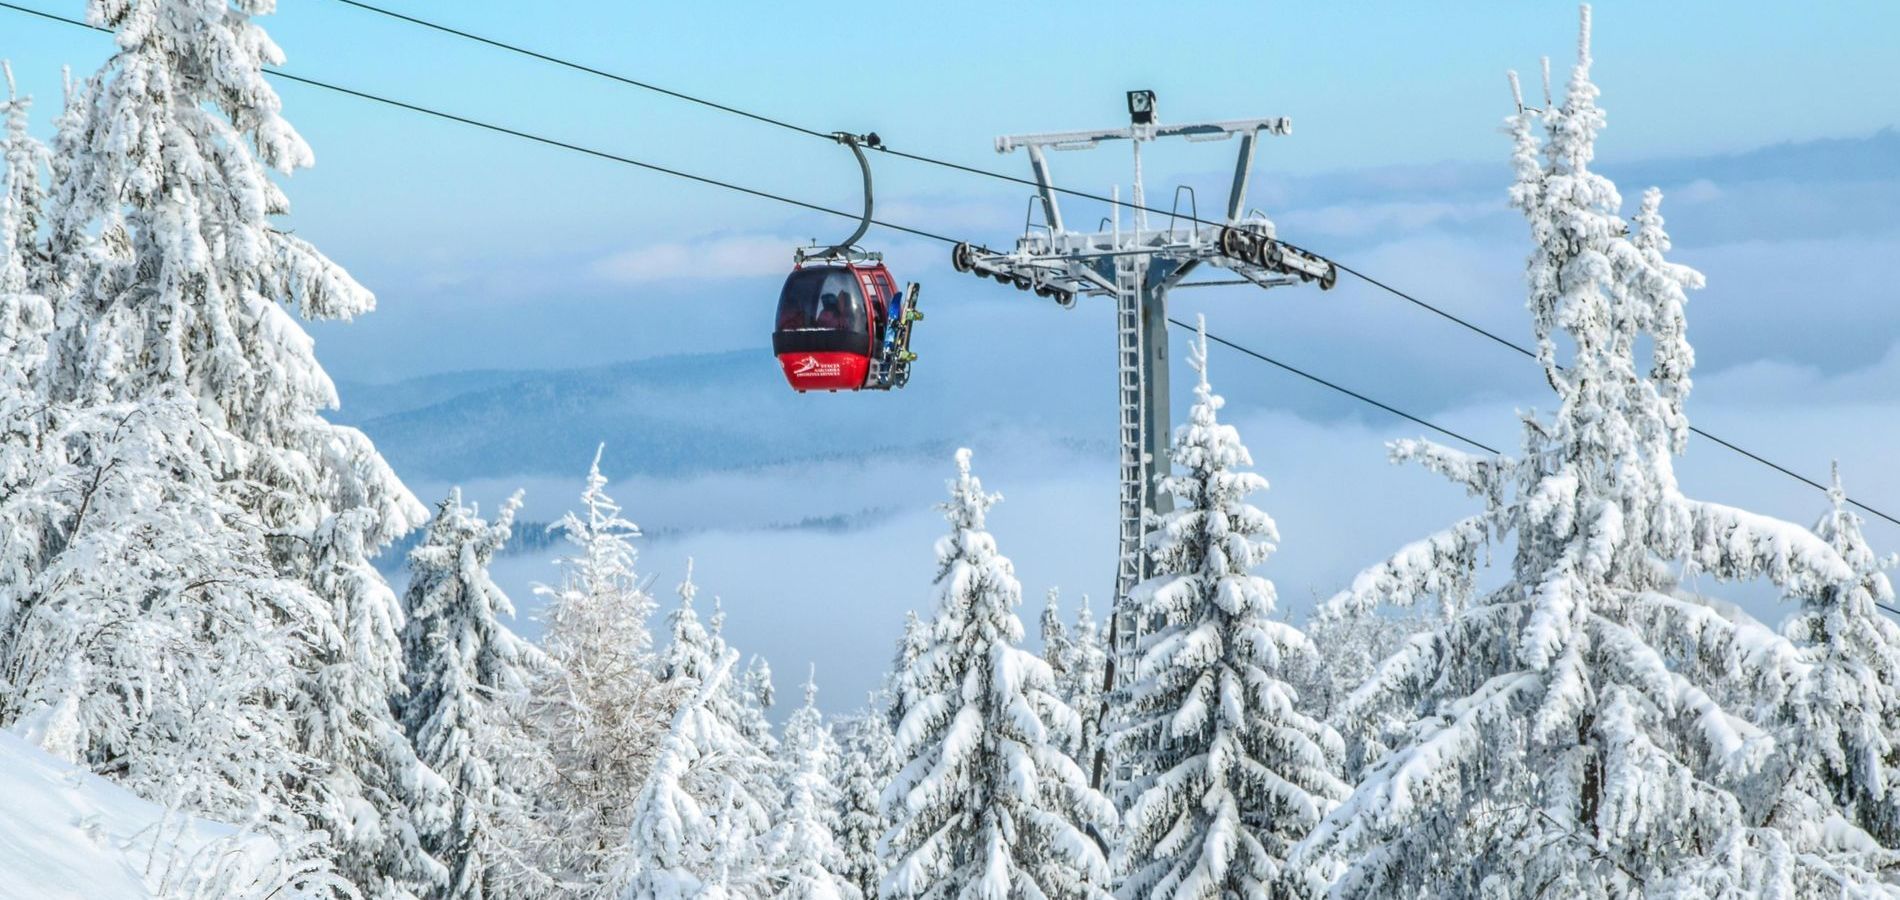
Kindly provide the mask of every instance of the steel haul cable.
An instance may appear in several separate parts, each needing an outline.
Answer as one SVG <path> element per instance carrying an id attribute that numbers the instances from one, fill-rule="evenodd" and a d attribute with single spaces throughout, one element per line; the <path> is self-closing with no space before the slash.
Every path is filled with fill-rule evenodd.
<path id="1" fill-rule="evenodd" d="M 859 218 L 854 214 L 564 141 L 268 68 L 269 75 L 473 127 L 844 218 Z M 833 135 L 511 44 L 355 0 L 337 0 L 346 5 L 589 74 L 830 141 L 835 140 Z M 1281 243 L 1326 260 L 1352 276 L 1530 358 L 1537 359 L 1536 353 L 1454 314 L 1333 259 L 1286 242 Z M 1209 338 L 1309 380 L 1495 454 L 1493 448 L 1212 334 Z M 1816 489 L 1827 491 L 1827 486 L 1698 427 L 1690 425 L 1690 431 L 1740 455 Z M 899 157 L 1033 187 L 1038 186 L 1033 180 L 881 146 L 873 148 Z M 1160 215 L 1174 213 L 1085 191 L 1051 186 L 1055 192 Z M 101 32 L 110 31 L 80 21 L 0 0 L 0 8 Z M 954 238 L 873 218 L 875 224 L 901 232 L 948 243 L 961 243 Z M 1844 501 L 1891 524 L 1900 525 L 1900 519 L 1848 496 Z M 1187 216 L 1176 218 L 1215 227 L 1224 224 Z"/>

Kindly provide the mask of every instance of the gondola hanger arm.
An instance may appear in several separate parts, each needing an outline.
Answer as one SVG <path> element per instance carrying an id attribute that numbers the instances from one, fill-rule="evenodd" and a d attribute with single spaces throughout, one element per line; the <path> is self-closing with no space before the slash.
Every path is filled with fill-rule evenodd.
<path id="1" fill-rule="evenodd" d="M 843 132 L 833 132 L 832 137 L 839 143 L 850 148 L 860 167 L 863 187 L 863 211 L 857 227 L 851 235 L 843 241 L 828 248 L 823 252 L 823 256 L 848 257 L 850 251 L 865 234 L 872 223 L 874 204 L 872 171 L 863 148 L 867 146 L 876 149 L 882 146 L 881 140 L 875 132 L 859 135 Z"/>

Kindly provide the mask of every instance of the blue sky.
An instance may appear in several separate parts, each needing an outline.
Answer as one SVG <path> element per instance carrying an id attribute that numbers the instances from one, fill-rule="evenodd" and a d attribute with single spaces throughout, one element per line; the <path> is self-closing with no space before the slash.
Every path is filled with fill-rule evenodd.
<path id="1" fill-rule="evenodd" d="M 652 532 L 643 558 L 664 586 L 693 554 L 707 593 L 724 593 L 736 641 L 770 656 L 787 679 L 817 658 L 840 707 L 874 682 L 905 609 L 928 607 L 935 501 L 955 443 L 976 446 L 978 472 L 1007 498 L 992 521 L 1032 596 L 1053 585 L 1103 598 L 1113 563 L 1112 334 L 1100 303 L 1069 312 L 948 270 L 943 247 L 873 231 L 906 276 L 926 283 L 919 380 L 900 397 L 798 397 L 781 391 L 764 343 L 770 305 L 792 241 L 843 235 L 849 224 L 286 84 L 286 112 L 315 147 L 319 166 L 289 179 L 293 226 L 379 293 L 381 308 L 357 323 L 316 327 L 320 357 L 345 387 L 344 419 L 362 423 L 426 501 L 458 481 L 488 504 L 526 484 L 531 517 L 552 518 L 570 501 L 595 440 L 609 440 L 607 466 L 629 511 Z M 1504 205 L 1506 67 L 1533 75 L 1547 53 L 1561 82 L 1575 50 L 1575 7 L 1565 3 L 1173 4 L 1098 3 L 853 5 L 560 3 L 558 16 L 517 3 L 387 1 L 399 9 L 825 129 L 878 130 L 893 146 L 1020 174 L 1025 161 L 990 151 L 995 134 L 1118 124 L 1125 88 L 1157 89 L 1163 120 L 1290 115 L 1295 132 L 1262 148 L 1253 195 L 1289 239 L 1325 251 L 1521 341 L 1523 226 Z M 1900 254 L 1900 135 L 1900 96 L 1880 75 L 1900 53 L 1900 5 L 1866 2 L 1813 5 L 1606 2 L 1596 5 L 1596 75 L 1610 119 L 1598 158 L 1629 198 L 1660 184 L 1680 257 L 1711 276 L 1689 311 L 1698 357 L 1696 422 L 1818 476 L 1839 456 L 1855 493 L 1900 507 L 1900 350 L 1889 260 Z M 857 203 L 854 165 L 839 147 L 437 36 L 328 0 L 298 0 L 265 22 L 295 71 L 842 208 Z M 1419 430 L 1216 349 L 1214 380 L 1274 489 L 1260 503 L 1282 521 L 1283 551 L 1266 569 L 1296 612 L 1396 546 L 1469 511 L 1469 502 L 1425 473 L 1386 466 L 1381 442 Z M 1265 351 L 1508 448 L 1516 446 L 1514 411 L 1550 405 L 1534 366 L 1350 281 L 1335 291 L 1184 291 L 1175 309 Z M 893 220 L 998 243 L 1021 228 L 1024 188 L 877 157 L 881 213 Z M 62 63 L 87 73 L 109 49 L 105 38 L 0 12 L 0 47 L 51 121 Z M 1808 523 L 1820 510 L 1818 495 L 1698 443 L 1680 465 L 1691 493 Z M 1147 157 L 1151 198 L 1187 181 L 1215 206 L 1231 146 L 1156 147 Z M 1102 193 L 1129 178 L 1125 148 L 1055 156 L 1064 184 Z M 520 602 L 551 570 L 540 558 L 506 561 L 502 579 Z M 1880 549 L 1900 549 L 1900 527 L 1869 526 Z M 836 452 L 789 461 L 784 447 L 829 444 Z M 564 370 L 543 376 L 468 376 L 471 370 Z M 841 529 L 785 527 L 811 517 L 839 517 Z M 76 0 L 38 0 L 38 8 L 77 16 Z"/>
<path id="2" fill-rule="evenodd" d="M 831 5 L 823 11 L 782 3 L 636 4 L 583 0 L 542 7 L 490 0 L 450 4 L 389 0 L 396 8 L 827 129 L 877 130 L 894 145 L 987 165 L 1022 166 L 989 152 L 994 134 L 1115 123 L 1125 88 L 1156 88 L 1164 118 L 1290 115 L 1297 131 L 1261 154 L 1261 170 L 1300 173 L 1395 164 L 1495 158 L 1506 66 L 1533 73 L 1541 53 L 1565 62 L 1574 43 L 1574 9 L 1565 3 L 1170 4 L 1098 2 Z M 417 258 L 457 258 L 461 252 L 515 253 L 784 220 L 785 212 L 746 198 L 509 141 L 293 85 L 282 88 L 291 118 L 318 149 L 319 166 L 293 180 L 295 224 L 368 278 L 403 277 Z M 1900 120 L 1900 93 L 1882 89 L 1900 13 L 1891 2 L 1835 2 L 1795 11 L 1775 4 L 1607 2 L 1597 9 L 1599 82 L 1617 101 L 1605 156 L 1699 155 L 1794 138 L 1855 135 Z M 296 0 L 265 21 L 296 72 L 495 119 L 670 165 L 729 176 L 832 205 L 850 205 L 853 173 L 837 147 L 427 32 L 328 0 Z M 86 73 L 108 49 L 103 38 L 7 13 L 0 15 L 0 49 L 51 113 L 62 63 Z M 1015 189 L 886 159 L 882 187 L 893 198 L 950 192 L 1012 197 Z M 1094 186 L 1125 175 L 1117 158 L 1111 167 L 1091 161 L 1071 175 Z M 78 15 L 75 0 L 38 0 L 44 10 Z"/>

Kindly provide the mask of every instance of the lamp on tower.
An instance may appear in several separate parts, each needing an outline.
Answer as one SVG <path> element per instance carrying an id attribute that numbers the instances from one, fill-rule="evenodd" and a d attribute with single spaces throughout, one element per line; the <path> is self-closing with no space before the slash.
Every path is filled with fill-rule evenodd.
<path id="1" fill-rule="evenodd" d="M 1127 104 L 1132 123 L 1136 125 L 1149 125 L 1154 123 L 1156 98 L 1155 92 L 1151 90 L 1134 90 L 1127 92 Z"/>

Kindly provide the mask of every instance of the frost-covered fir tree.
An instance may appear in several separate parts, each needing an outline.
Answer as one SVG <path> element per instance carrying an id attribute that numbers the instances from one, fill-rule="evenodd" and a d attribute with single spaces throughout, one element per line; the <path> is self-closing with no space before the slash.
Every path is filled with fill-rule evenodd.
<path id="1" fill-rule="evenodd" d="M 24 585 L 31 580 L 45 557 L 48 516 L 42 500 L 28 499 L 35 485 L 44 481 L 50 469 L 44 438 L 52 418 L 33 382 L 44 353 L 45 336 L 52 323 L 52 308 L 46 297 L 48 265 L 39 235 L 48 151 L 28 130 L 31 99 L 17 94 L 10 65 L 0 61 L 0 72 L 5 76 L 7 96 L 0 109 L 0 223 L 0 536 L 0 632 L 7 635 Z M 0 679 L 0 699 L 8 691 L 7 683 Z"/>
<path id="2" fill-rule="evenodd" d="M 44 348 L 34 345 L 51 326 L 51 308 L 44 294 L 51 286 L 52 266 L 42 234 L 46 188 L 44 180 L 51 167 L 51 156 L 46 146 L 29 133 L 29 115 L 33 99 L 18 94 L 10 63 L 0 59 L 0 76 L 4 77 L 7 95 L 0 107 L 0 205 L 0 298 L 0 341 L 4 341 L 7 364 L 31 374 Z"/>
<path id="3" fill-rule="evenodd" d="M 1075 711 L 1082 722 L 1074 745 L 1069 748 L 1074 759 L 1092 774 L 1100 744 L 1101 717 L 1104 711 L 1103 691 L 1107 659 L 1106 651 L 1085 594 L 1072 631 L 1060 616 L 1059 589 L 1050 588 L 1039 624 L 1043 646 L 1042 657 L 1051 669 L 1057 697 Z"/>
<path id="4" fill-rule="evenodd" d="M 904 697 L 919 695 L 922 686 L 914 680 L 919 674 L 915 668 L 915 661 L 930 646 L 931 638 L 930 631 L 913 609 L 906 612 L 904 630 L 893 657 L 893 667 L 887 676 L 885 685 L 887 722 L 893 732 L 900 726 L 906 713 Z"/>
<path id="5" fill-rule="evenodd" d="M 718 690 L 704 700 L 698 721 L 718 732 L 717 752 L 706 757 L 687 774 L 686 789 L 713 818 L 728 851 L 719 880 L 724 889 L 743 892 L 760 883 L 762 842 L 771 827 L 777 797 L 770 752 L 756 741 L 759 729 L 770 730 L 756 704 L 769 701 L 769 670 L 754 665 L 750 687 L 731 676 L 714 677 L 716 668 L 738 653 L 727 646 L 717 629 L 709 630 L 699 619 L 694 606 L 697 595 L 690 559 L 686 576 L 678 589 L 681 604 L 669 616 L 672 637 L 661 658 L 660 671 L 664 682 L 690 691 L 692 685 L 718 680 Z M 723 624 L 723 614 L 716 609 L 711 619 Z"/>
<path id="6" fill-rule="evenodd" d="M 421 833 L 441 827 L 449 809 L 449 786 L 420 760 L 393 715 L 390 699 L 402 690 L 403 660 L 400 631 L 404 623 L 399 600 L 369 560 L 365 538 L 375 527 L 370 510 L 358 508 L 327 518 L 312 536 L 314 591 L 339 616 L 339 644 L 320 648 L 300 716 L 308 751 L 324 765 L 309 785 L 319 802 L 314 819 L 326 831 L 344 838 L 338 868 L 373 897 L 403 898 L 432 891 L 443 884 L 449 872 L 422 847 Z"/>
<path id="7" fill-rule="evenodd" d="M 88 93 L 69 89 L 68 111 L 59 119 L 61 156 L 52 156 L 26 133 L 27 102 L 11 93 L 10 71 L 0 213 L 0 470 L 0 721 L 66 759 L 95 767 L 149 799 L 213 816 L 253 821 L 296 847 L 312 843 L 296 834 L 312 797 L 302 788 L 314 762 L 299 749 L 295 705 L 312 654 L 329 638 L 332 616 L 313 598 L 307 582 L 283 571 L 257 519 L 230 494 L 226 469 L 205 452 L 230 436 L 203 419 L 196 399 L 163 386 L 144 397 L 58 399 L 45 360 L 55 298 L 65 305 L 73 279 L 61 270 L 88 271 L 82 252 L 55 254 L 44 222 L 63 207 L 49 202 L 40 179 L 49 174 L 62 186 L 90 150 L 72 137 L 89 112 Z M 84 250 L 101 244 L 86 234 Z"/>
<path id="8" fill-rule="evenodd" d="M 1106 707 L 1105 692 L 1108 658 L 1106 642 L 1094 618 L 1088 595 L 1083 594 L 1071 641 L 1073 660 L 1070 670 L 1057 680 L 1058 693 L 1075 711 L 1081 722 L 1075 758 L 1091 775 L 1092 783 L 1098 783 L 1094 767 L 1103 762 L 1101 733 Z"/>
<path id="9" fill-rule="evenodd" d="M 730 650 L 718 636 L 701 622 L 695 605 L 698 597 L 698 587 L 694 580 L 694 561 L 688 558 L 684 577 L 675 590 L 680 602 L 667 616 L 670 639 L 657 660 L 659 677 L 669 683 L 689 680 L 701 684 L 712 680 L 713 670 Z M 732 687 L 730 678 L 721 680 L 721 695 L 716 698 L 720 713 L 736 726 L 741 717 L 735 710 L 743 704 L 744 689 Z"/>
<path id="10" fill-rule="evenodd" d="M 839 787 L 831 780 L 838 749 L 816 706 L 816 686 L 814 677 L 805 683 L 805 702 L 786 722 L 781 749 L 781 786 L 774 827 L 765 842 L 765 865 L 772 897 L 781 900 L 858 900 L 862 896 L 853 882 L 843 873 L 845 857 L 837 842 Z"/>
<path id="11" fill-rule="evenodd" d="M 1126 701 L 1118 711 L 1109 756 L 1133 770 L 1117 856 L 1118 896 L 1127 899 L 1298 896 L 1314 890 L 1287 870 L 1288 853 L 1347 792 L 1339 776 L 1344 745 L 1330 727 L 1308 714 L 1288 679 L 1317 663 L 1317 650 L 1299 629 L 1273 617 L 1276 600 L 1273 584 L 1253 571 L 1272 553 L 1279 536 L 1273 520 L 1247 500 L 1267 486 L 1234 428 L 1217 421 L 1223 399 L 1214 394 L 1207 377 L 1205 326 L 1190 352 L 1190 363 L 1200 376 L 1188 422 L 1175 432 L 1171 456 L 1175 471 L 1157 486 L 1174 499 L 1174 509 L 1156 519 L 1145 546 L 1155 573 L 1131 592 L 1130 601 L 1150 628 L 1141 640 Z"/>
<path id="12" fill-rule="evenodd" d="M 290 699 L 298 692 L 296 665 L 311 652 L 328 617 L 304 585 L 276 577 L 263 540 L 240 509 L 219 497 L 217 478 L 193 442 L 212 436 L 195 422 L 195 408 L 180 398 L 150 403 L 65 404 L 47 399 L 43 364 L 60 280 L 44 235 L 46 177 L 67 167 L 27 132 L 29 100 L 14 94 L 11 69 L 2 67 L 7 81 L 0 146 L 0 722 L 65 759 L 108 770 L 122 783 L 158 802 L 232 819 L 253 819 L 291 844 L 309 844 L 292 833 L 302 804 L 292 784 L 308 773 L 311 761 L 296 751 Z M 60 127 L 70 129 L 80 102 L 75 95 Z"/>
<path id="13" fill-rule="evenodd" d="M 563 532 L 571 553 L 559 561 L 561 577 L 557 585 L 534 588 L 545 604 L 543 646 L 549 663 L 534 674 L 521 715 L 539 750 L 535 828 L 529 858 L 535 867 L 570 896 L 607 897 L 617 894 L 614 872 L 622 860 L 633 809 L 672 716 L 670 694 L 654 675 L 653 641 L 647 622 L 654 605 L 637 572 L 634 540 L 640 532 L 607 492 L 597 450 L 582 497 L 582 512 L 568 514 L 555 526 Z"/>
<path id="14" fill-rule="evenodd" d="M 777 699 L 769 661 L 755 654 L 748 665 L 740 686 L 739 705 L 743 712 L 740 722 L 741 733 L 763 756 L 767 764 L 760 772 L 759 788 L 766 796 L 773 792 L 772 783 L 777 776 L 774 762 L 779 756 L 779 741 L 773 733 L 768 714 Z M 724 613 L 715 597 L 715 613 L 712 618 L 713 632 L 717 650 L 723 652 L 726 646 L 723 637 Z"/>
<path id="15" fill-rule="evenodd" d="M 524 883 L 523 874 L 514 871 L 526 800 L 516 793 L 525 786 L 516 756 L 521 740 L 505 703 L 523 690 L 529 678 L 523 667 L 537 651 L 515 636 L 504 622 L 515 614 L 509 600 L 487 571 L 493 556 L 507 543 L 520 502 L 519 492 L 504 504 L 492 523 L 483 521 L 476 510 L 463 504 L 459 488 L 440 503 L 421 543 L 408 556 L 410 579 L 405 598 L 406 625 L 403 634 L 406 693 L 397 699 L 400 720 L 420 759 L 447 782 L 447 814 L 430 823 L 422 835 L 424 847 L 449 870 L 447 884 L 431 896 L 461 900 L 508 896 L 509 886 Z"/>
<path id="16" fill-rule="evenodd" d="M 1830 493 L 1831 507 L 1813 530 L 1848 562 L 1853 577 L 1796 599 L 1801 607 L 1781 628 L 1811 666 L 1771 718 L 1777 745 L 1755 812 L 1764 825 L 1787 832 L 1794 850 L 1823 858 L 1846 856 L 1867 869 L 1884 870 L 1893 881 L 1900 842 L 1900 719 L 1900 628 L 1878 608 L 1894 604 L 1894 591 L 1883 569 L 1892 562 L 1877 557 L 1862 535 L 1860 518 L 1849 508 L 1837 472 Z M 1825 881 L 1813 889 L 1827 891 Z"/>
<path id="17" fill-rule="evenodd" d="M 971 471 L 969 450 L 957 451 L 958 474 L 944 508 L 951 533 L 938 541 L 937 610 L 927 630 L 929 641 L 904 676 L 903 720 L 897 732 L 899 758 L 906 761 L 884 794 L 885 811 L 892 824 L 884 842 L 891 862 L 880 893 L 884 898 L 982 898 L 989 899 L 1106 897 L 1107 861 L 1089 831 L 1110 828 L 1115 812 L 1068 753 L 1080 725 L 1074 712 L 1056 697 L 1050 667 L 1034 654 L 1019 647 L 1025 631 L 1015 611 L 1022 594 L 1012 566 L 985 529 L 985 513 L 1000 498 L 986 492 Z"/>
<path id="18" fill-rule="evenodd" d="M 261 535 L 242 524 L 243 511 L 220 501 L 217 480 L 190 442 L 192 408 L 169 402 L 54 408 L 38 479 L 0 503 L 0 516 L 31 520 L 43 528 L 51 549 L 7 587 L 14 612 L 0 643 L 0 721 L 58 756 L 111 774 L 119 783 L 156 802 L 230 820 L 248 819 L 258 807 L 274 825 L 290 825 L 310 808 L 299 783 L 312 774 L 315 761 L 298 751 L 298 715 L 294 707 L 311 654 L 324 641 L 328 610 L 304 584 L 277 576 Z"/>
<path id="19" fill-rule="evenodd" d="M 740 683 L 741 693 L 738 699 L 741 716 L 738 725 L 748 750 L 756 753 L 755 761 L 749 766 L 744 796 L 758 799 L 768 811 L 772 809 L 771 800 L 781 794 L 787 758 L 768 718 L 769 711 L 776 702 L 776 691 L 769 662 L 763 657 L 754 654 Z M 722 634 L 724 613 L 715 597 L 714 636 L 722 653 L 726 646 Z M 835 765 L 835 752 L 826 758 Z"/>
<path id="20" fill-rule="evenodd" d="M 776 690 L 769 661 L 755 654 L 747 664 L 742 674 L 728 682 L 728 702 L 740 713 L 735 721 L 741 732 L 766 760 L 766 769 L 760 769 L 759 796 L 768 796 L 775 792 L 772 773 L 768 770 L 777 753 L 778 741 L 771 728 L 769 712 L 776 702 Z M 706 652 L 713 659 L 722 658 L 730 647 L 724 636 L 725 613 L 722 598 L 714 596 L 712 613 L 706 619 L 706 635 L 710 645 Z M 686 581 L 679 587 L 682 594 L 696 594 L 697 587 L 692 583 L 692 562 L 689 558 Z"/>
<path id="21" fill-rule="evenodd" d="M 729 653 L 700 676 L 684 675 L 678 684 L 687 690 L 662 740 L 651 771 L 637 795 L 617 881 L 625 885 L 622 895 L 627 900 L 686 900 L 730 895 L 724 871 L 735 846 L 722 828 L 732 817 L 721 813 L 728 800 L 723 794 L 708 798 L 693 791 L 694 770 L 715 764 L 727 740 L 736 739 L 734 728 L 710 709 L 723 694 L 738 654 Z"/>
<path id="22" fill-rule="evenodd" d="M 123 429 L 87 429 L 70 434 L 62 453 L 86 467 L 108 459 L 161 459 L 156 478 L 179 466 L 199 466 L 206 477 L 142 490 L 199 513 L 195 544 L 158 550 L 150 542 L 182 540 L 183 531 L 153 539 L 143 508 L 95 505 L 51 529 L 58 555 L 97 552 L 107 543 L 168 567 L 179 603 L 199 608 L 194 592 L 219 591 L 232 621 L 209 615 L 205 623 L 231 634 L 239 621 L 287 632 L 292 621 L 309 644 L 279 661 L 300 682 L 289 697 L 251 697 L 255 707 L 291 706 L 294 740 L 269 750 L 287 759 L 308 754 L 320 764 L 316 778 L 290 780 L 303 812 L 334 839 L 341 870 L 374 896 L 399 896 L 430 881 L 433 865 L 417 846 L 411 804 L 430 780 L 404 743 L 386 702 L 400 686 L 399 603 L 366 560 L 370 554 L 426 516 L 361 433 L 326 422 L 319 412 L 336 404 L 335 389 L 316 361 L 311 340 L 293 318 L 347 319 L 371 310 L 374 296 L 275 219 L 289 208 L 272 175 L 312 164 L 311 150 L 286 121 L 261 68 L 283 56 L 251 17 L 270 6 L 167 0 L 97 0 L 88 4 L 89 22 L 114 32 L 115 52 L 79 93 L 63 123 L 46 227 L 59 269 L 52 340 L 37 379 L 49 400 L 97 411 L 123 403 L 136 411 Z M 49 622 L 128 631 L 154 623 L 150 610 L 103 607 L 50 582 L 34 601 Z M 121 742 L 116 734 L 170 728 L 154 709 L 95 710 L 77 721 L 94 749 Z M 95 669 L 60 673 L 84 696 L 107 694 Z M 152 659 L 160 695 L 174 675 L 162 662 L 191 652 L 173 647 Z M 236 685 L 235 661 L 213 653 L 201 663 Z M 188 771 L 198 764 L 175 757 L 137 763 Z M 102 561 L 133 577 L 149 577 L 122 557 Z M 308 618 L 298 593 L 316 595 L 319 616 Z M 211 558 L 212 547 L 239 553 L 236 564 Z M 104 477 L 124 482 L 124 465 Z M 129 613 L 141 622 L 101 619 Z M 172 740 L 180 755 L 197 749 Z"/>
<path id="23" fill-rule="evenodd" d="M 1682 586 L 1690 572 L 1718 579 L 1766 577 L 1797 596 L 1851 580 L 1852 572 L 1833 548 L 1800 527 L 1681 495 L 1671 460 L 1687 443 L 1686 400 L 1693 357 L 1684 329 L 1685 292 L 1703 281 L 1693 270 L 1666 261 L 1658 193 L 1650 192 L 1630 234 L 1614 186 L 1589 168 L 1603 116 L 1590 75 L 1587 6 L 1579 60 L 1561 100 L 1542 112 L 1543 139 L 1533 134 L 1533 110 L 1510 118 L 1518 177 L 1510 200 L 1530 221 L 1529 306 L 1546 376 L 1558 396 L 1555 415 L 1525 417 L 1522 459 L 1484 458 L 1419 441 L 1395 444 L 1394 457 L 1422 462 L 1485 500 L 1486 510 L 1412 546 L 1360 577 L 1327 605 L 1335 613 L 1439 599 L 1446 621 L 1410 639 L 1345 706 L 1350 717 L 1405 712 L 1413 723 L 1302 848 L 1301 860 L 1339 868 L 1335 892 L 1343 896 L 1788 896 L 1831 880 L 1830 896 L 1869 889 L 1873 877 L 1846 859 L 1815 860 L 1782 826 L 1752 824 L 1740 799 L 1761 776 L 1774 742 L 1749 719 L 1797 679 L 1801 664 L 1789 643 L 1755 622 L 1722 614 Z M 1487 537 L 1514 544 L 1504 584 L 1480 594 L 1474 588 Z"/>
<path id="24" fill-rule="evenodd" d="M 1380 664 L 1401 648 L 1409 637 L 1431 624 L 1420 615 L 1402 616 L 1365 611 L 1352 614 L 1313 616 L 1304 629 L 1320 654 L 1320 663 L 1294 683 L 1311 714 L 1340 728 L 1346 750 L 1343 771 L 1346 782 L 1355 783 L 1365 767 L 1385 755 L 1398 732 L 1410 725 L 1409 710 L 1397 710 L 1387 715 L 1369 719 L 1340 716 L 1353 692 L 1377 671 Z"/>
<path id="25" fill-rule="evenodd" d="M 840 854 L 839 874 L 867 900 L 879 898 L 878 886 L 885 867 L 877 845 L 889 825 L 882 812 L 881 795 L 897 768 L 896 742 L 887 719 L 874 694 L 867 710 L 849 722 L 844 729 L 843 763 L 840 768 L 837 842 Z"/>
<path id="26" fill-rule="evenodd" d="M 1061 693 L 1060 687 L 1066 683 L 1074 663 L 1075 648 L 1068 634 L 1067 626 L 1062 620 L 1060 612 L 1060 592 L 1058 588 L 1050 588 L 1046 595 L 1044 607 L 1039 620 L 1039 634 L 1042 644 L 1042 659 L 1049 665 L 1053 678 L 1058 686 L 1058 696 L 1066 702 L 1070 699 Z"/>

